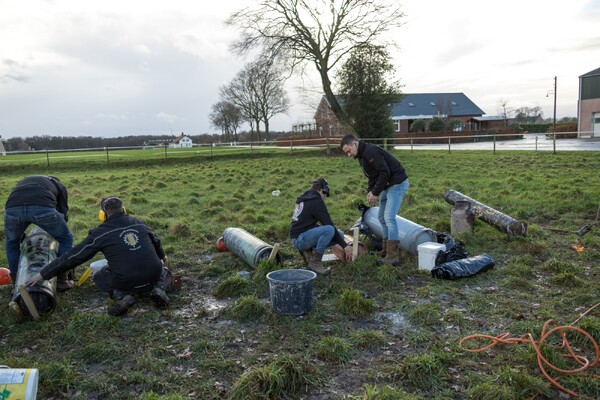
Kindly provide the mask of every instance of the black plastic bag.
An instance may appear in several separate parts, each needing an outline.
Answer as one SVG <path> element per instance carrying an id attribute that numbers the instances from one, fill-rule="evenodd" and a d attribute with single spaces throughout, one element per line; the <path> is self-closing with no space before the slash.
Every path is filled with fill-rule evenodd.
<path id="1" fill-rule="evenodd" d="M 432 277 L 442 279 L 456 280 L 456 279 L 473 276 L 481 272 L 484 272 L 490 269 L 495 265 L 492 257 L 487 254 L 482 254 L 477 256 L 446 262 L 435 266 L 431 271 Z"/>
<path id="2" fill-rule="evenodd" d="M 439 251 L 436 257 L 435 262 L 436 266 L 447 262 L 464 259 L 469 257 L 469 255 L 465 249 L 463 243 L 456 243 L 454 239 L 449 235 L 445 233 L 437 233 L 437 242 L 445 245 L 446 249 L 445 251 Z"/>

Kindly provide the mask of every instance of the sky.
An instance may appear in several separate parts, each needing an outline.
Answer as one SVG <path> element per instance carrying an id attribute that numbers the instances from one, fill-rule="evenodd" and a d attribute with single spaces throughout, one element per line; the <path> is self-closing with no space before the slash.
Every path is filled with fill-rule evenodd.
<path id="1" fill-rule="evenodd" d="M 211 106 L 219 101 L 219 87 L 230 82 L 249 60 L 235 55 L 228 49 L 239 33 L 223 23 L 231 13 L 251 4 L 251 0 L 223 0 L 217 3 L 188 0 L 106 0 L 93 2 L 77 0 L 0 0 L 0 135 L 3 139 L 41 135 L 114 137 L 142 134 L 189 134 L 220 133 L 210 122 Z M 507 0 L 500 2 L 473 0 L 400 0 L 405 15 L 402 26 L 392 33 L 396 47 L 391 53 L 404 93 L 463 92 L 488 115 L 498 115 L 498 104 L 503 100 L 510 108 L 541 107 L 545 118 L 553 117 L 555 75 L 556 79 L 556 118 L 576 117 L 579 76 L 600 67 L 600 0 Z M 271 120 L 271 130 L 290 131 L 293 124 L 310 123 L 322 93 L 316 74 L 310 72 L 304 76 L 294 75 L 286 85 L 292 106 L 287 115 L 280 115 Z"/>

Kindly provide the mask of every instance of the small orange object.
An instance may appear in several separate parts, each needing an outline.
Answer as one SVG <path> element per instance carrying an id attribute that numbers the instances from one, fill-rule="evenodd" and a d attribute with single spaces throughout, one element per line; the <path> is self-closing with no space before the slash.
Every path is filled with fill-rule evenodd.
<path id="1" fill-rule="evenodd" d="M 224 239 L 225 238 L 221 237 L 217 240 L 216 244 L 216 248 L 221 252 L 224 252 L 228 250 L 225 244 Z"/>
<path id="2" fill-rule="evenodd" d="M 10 270 L 6 268 L 0 268 L 0 285 L 6 285 L 11 283 L 10 272 Z"/>
<path id="3" fill-rule="evenodd" d="M 582 253 L 584 250 L 584 246 L 579 245 L 575 243 L 571 244 L 570 248 L 574 250 L 579 253 Z"/>

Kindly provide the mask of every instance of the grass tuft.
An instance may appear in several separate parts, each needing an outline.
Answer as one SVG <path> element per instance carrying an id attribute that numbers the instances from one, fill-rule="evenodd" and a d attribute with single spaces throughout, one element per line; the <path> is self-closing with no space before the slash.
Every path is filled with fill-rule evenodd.
<path id="1" fill-rule="evenodd" d="M 317 357 L 322 360 L 339 364 L 345 364 L 351 360 L 353 353 L 353 348 L 349 342 L 339 337 L 331 336 L 327 336 L 320 339 L 315 346 L 315 352 Z"/>
<path id="2" fill-rule="evenodd" d="M 248 293 L 251 285 L 249 281 L 238 274 L 234 274 L 229 276 L 218 285 L 213 292 L 213 295 L 217 298 L 237 297 Z"/>
<path id="3" fill-rule="evenodd" d="M 358 290 L 347 288 L 342 291 L 342 292 L 337 301 L 337 308 L 341 313 L 352 316 L 365 316 L 371 314 L 376 308 L 375 301 L 365 298 Z"/>

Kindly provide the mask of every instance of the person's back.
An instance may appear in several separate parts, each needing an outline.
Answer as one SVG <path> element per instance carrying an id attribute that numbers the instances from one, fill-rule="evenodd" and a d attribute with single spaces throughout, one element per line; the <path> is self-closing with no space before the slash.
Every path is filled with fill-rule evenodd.
<path id="1" fill-rule="evenodd" d="M 19 181 L 11 191 L 5 204 L 4 229 L 6 240 L 6 252 L 12 281 L 15 282 L 18 271 L 18 264 L 20 256 L 20 241 L 28 226 L 32 224 L 36 225 L 57 240 L 59 244 L 58 256 L 62 255 L 72 248 L 73 236 L 67 225 L 68 217 L 68 193 L 66 188 L 57 177 L 38 175 L 26 177 Z M 72 281 L 68 280 L 66 272 L 58 277 L 57 289 L 61 291 L 72 287 Z"/>
<path id="2" fill-rule="evenodd" d="M 98 227 L 90 231 L 90 235 L 94 236 L 95 245 L 104 255 L 110 265 L 112 278 L 112 286 L 118 289 L 127 290 L 155 281 L 162 268 L 162 264 L 153 241 L 154 236 L 150 228 L 142 221 L 124 214 L 120 214 L 110 218 Z"/>

